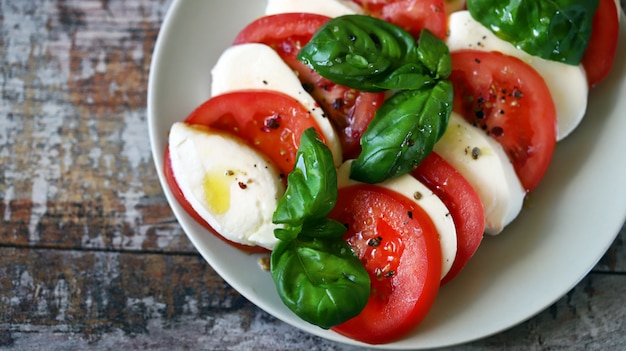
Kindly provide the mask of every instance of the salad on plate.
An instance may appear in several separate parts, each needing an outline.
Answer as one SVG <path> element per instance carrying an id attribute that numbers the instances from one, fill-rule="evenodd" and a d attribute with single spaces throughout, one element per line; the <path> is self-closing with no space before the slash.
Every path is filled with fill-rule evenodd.
<path id="1" fill-rule="evenodd" d="M 425 319 L 441 291 L 460 274 L 481 245 L 484 234 L 498 235 L 518 217 L 529 194 L 540 184 L 549 166 L 557 143 L 571 135 L 586 114 L 589 92 L 608 78 L 616 54 L 621 17 L 617 0 L 573 0 L 522 2 L 491 0 L 446 1 L 440 0 L 355 1 L 339 0 L 269 0 L 264 14 L 239 30 L 231 46 L 224 51 L 211 69 L 211 97 L 171 126 L 163 161 L 165 178 L 172 193 L 187 213 L 214 235 L 243 252 L 261 253 L 269 257 L 267 267 L 282 302 L 303 321 L 367 344 L 386 344 L 403 338 Z"/>

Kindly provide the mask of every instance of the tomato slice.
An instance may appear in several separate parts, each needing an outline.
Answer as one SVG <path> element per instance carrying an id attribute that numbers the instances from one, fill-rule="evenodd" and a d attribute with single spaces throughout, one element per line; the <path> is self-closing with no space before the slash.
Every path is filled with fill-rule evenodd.
<path id="1" fill-rule="evenodd" d="M 360 138 L 378 108 L 384 101 L 384 93 L 367 93 L 336 84 L 320 75 L 297 59 L 297 55 L 301 48 L 310 40 L 317 29 L 331 18 L 322 15 L 307 13 L 286 13 L 261 17 L 244 28 L 234 40 L 234 44 L 251 43 L 262 43 L 272 47 L 291 68 L 298 73 L 299 78 L 305 88 L 317 102 L 329 118 L 339 134 L 344 159 L 356 158 L 361 151 Z"/>
<path id="2" fill-rule="evenodd" d="M 359 315 L 333 328 L 336 332 L 354 339 L 372 344 L 386 343 L 400 338 L 415 328 L 423 319 L 431 308 L 439 288 L 441 269 L 441 251 L 435 226 L 424 210 L 412 201 L 393 191 L 374 185 L 360 184 L 339 189 L 338 202 L 329 217 L 346 224 L 348 230 L 345 236 L 347 242 L 355 251 L 369 273 L 372 283 L 371 295 L 365 308 Z"/>
<path id="3" fill-rule="evenodd" d="M 453 265 L 441 281 L 443 286 L 457 276 L 477 250 L 482 240 L 485 226 L 484 210 L 480 198 L 477 193 L 469 183 L 456 169 L 433 151 L 411 174 L 425 185 L 438 196 L 450 212 L 454 222 L 457 235 L 457 251 Z"/>
<path id="4" fill-rule="evenodd" d="M 410 33 L 417 39 L 422 29 L 427 28 L 434 34 L 444 40 L 447 28 L 447 21 L 444 3 L 444 0 L 352 0 L 361 6 L 366 12 L 375 17 L 383 19 L 400 27 L 406 30 Z"/>
<path id="5" fill-rule="evenodd" d="M 296 100 L 288 95 L 271 91 L 239 91 L 216 96 L 199 105 L 184 121 L 190 124 L 198 124 L 229 133 L 244 140 L 252 147 L 262 152 L 272 160 L 280 172 L 286 176 L 293 168 L 301 134 L 305 130 L 311 127 L 316 128 L 321 139 L 322 134 L 314 119 L 304 107 Z M 256 247 L 234 243 L 221 236 L 196 212 L 185 198 L 177 183 L 172 171 L 169 150 L 165 151 L 164 171 L 168 184 L 174 196 L 188 213 L 199 223 L 235 247 L 249 251 L 257 252 L 266 250 L 260 247 Z"/>
<path id="6" fill-rule="evenodd" d="M 548 168 L 555 147 L 557 126 L 555 107 L 549 91 L 542 77 L 529 65 L 517 58 L 496 52 L 467 51 L 452 52 L 452 71 L 450 78 L 454 87 L 454 110 L 462 115 L 471 123 L 482 128 L 502 145 L 510 159 L 523 186 L 529 192 L 537 186 Z"/>
<path id="7" fill-rule="evenodd" d="M 587 48 L 582 60 L 587 76 L 589 86 L 593 87 L 605 79 L 608 75 L 612 67 L 616 55 L 619 32 L 619 22 L 618 9 L 614 0 L 601 0 L 593 20 L 592 34 Z"/>

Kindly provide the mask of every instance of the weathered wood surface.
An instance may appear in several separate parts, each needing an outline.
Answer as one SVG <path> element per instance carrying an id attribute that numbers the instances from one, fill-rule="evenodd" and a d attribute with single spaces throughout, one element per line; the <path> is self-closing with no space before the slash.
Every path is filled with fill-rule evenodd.
<path id="1" fill-rule="evenodd" d="M 151 55 L 158 30 L 171 1 L 145 0 L 39 0 L 9 1 L 0 1 L 0 92 L 0 350 L 36 349 L 59 350 L 106 349 L 357 350 L 351 347 L 313 337 L 279 321 L 254 306 L 232 289 L 201 259 L 176 222 L 162 194 L 151 159 L 146 121 L 146 90 Z M 472 350 L 503 349 L 513 350 L 578 349 L 626 350 L 626 248 L 626 228 L 621 229 L 619 236 L 598 265 L 572 291 L 541 314 L 505 332 L 455 349 Z"/>

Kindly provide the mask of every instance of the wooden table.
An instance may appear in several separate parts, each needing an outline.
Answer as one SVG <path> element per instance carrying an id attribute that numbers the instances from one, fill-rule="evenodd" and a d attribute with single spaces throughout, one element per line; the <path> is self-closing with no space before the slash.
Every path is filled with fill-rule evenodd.
<path id="1" fill-rule="evenodd" d="M 171 1 L 161 0 L 20 0 L 0 3 L 0 54 L 2 58 L 0 89 L 0 349 L 14 350 L 31 349 L 71 350 L 76 349 L 180 349 L 279 350 L 351 350 L 355 348 L 319 339 L 282 323 L 245 300 L 211 269 L 188 241 L 171 212 L 161 190 L 151 157 L 146 120 L 146 87 L 153 47 L 162 21 Z M 626 251 L 624 226 L 612 247 L 594 269 L 571 292 L 534 318 L 502 333 L 455 349 L 485 350 L 494 348 L 519 349 L 626 349 Z"/>

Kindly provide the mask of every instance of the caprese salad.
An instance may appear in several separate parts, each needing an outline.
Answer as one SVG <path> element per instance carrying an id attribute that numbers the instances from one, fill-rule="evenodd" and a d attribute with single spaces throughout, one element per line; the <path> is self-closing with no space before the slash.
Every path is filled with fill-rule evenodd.
<path id="1" fill-rule="evenodd" d="M 281 299 L 296 315 L 315 325 L 369 344 L 387 343 L 405 336 L 424 319 L 436 298 L 439 288 L 457 276 L 479 247 L 484 234 L 497 235 L 520 213 L 525 198 L 540 182 L 547 169 L 556 143 L 572 133 L 585 114 L 589 90 L 608 76 L 615 56 L 621 11 L 617 0 L 560 0 L 524 2 L 500 0 L 269 0 L 264 14 L 237 33 L 232 46 L 224 51 L 212 69 L 211 97 L 170 129 L 164 172 L 171 191 L 188 213 L 212 233 L 241 250 L 270 254 L 269 269 Z"/>

